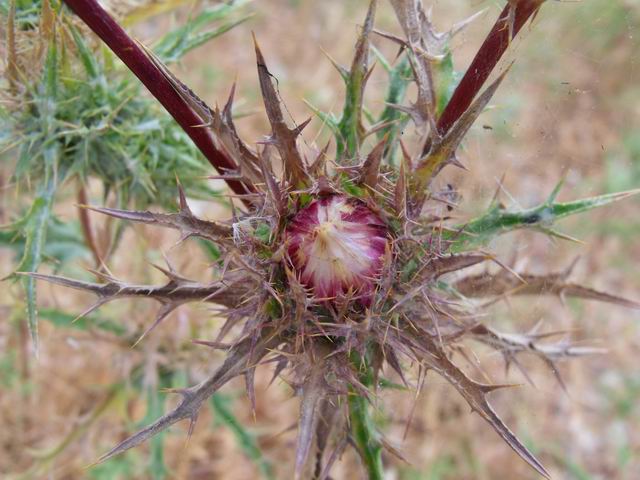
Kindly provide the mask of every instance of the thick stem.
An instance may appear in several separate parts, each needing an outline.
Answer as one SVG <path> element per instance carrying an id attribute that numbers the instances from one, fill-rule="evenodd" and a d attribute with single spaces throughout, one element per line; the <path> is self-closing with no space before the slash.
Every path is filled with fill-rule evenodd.
<path id="1" fill-rule="evenodd" d="M 175 90 L 171 84 L 149 58 L 143 50 L 105 10 L 101 7 L 97 0 L 64 0 L 68 7 L 79 16 L 90 29 L 104 41 L 107 45 L 139 79 L 153 95 L 172 116 L 189 136 L 211 164 L 223 175 L 228 171 L 236 170 L 237 166 L 233 160 L 217 149 L 209 130 L 201 127 L 202 121 Z M 234 193 L 243 194 L 253 190 L 251 186 L 237 180 L 227 179 L 227 183 Z"/>
<path id="2" fill-rule="evenodd" d="M 502 57 L 511 42 L 510 35 L 516 36 L 526 22 L 537 13 L 544 0 L 512 0 L 505 6 L 496 22 L 454 92 L 437 123 L 438 134 L 445 135 L 471 104 Z"/>
<path id="3" fill-rule="evenodd" d="M 348 400 L 349 412 L 349 418 L 353 439 L 360 453 L 361 458 L 368 473 L 369 480 L 382 480 L 384 476 L 384 468 L 382 460 L 382 444 L 379 439 L 374 420 L 371 415 L 369 400 L 352 389 L 351 388 Z M 351 363 L 360 371 L 359 381 L 368 388 L 372 390 L 375 382 L 373 371 L 367 358 L 363 358 L 352 352 Z"/>
<path id="4" fill-rule="evenodd" d="M 354 394 L 349 396 L 349 414 L 353 438 L 360 452 L 364 464 L 367 470 L 369 480 L 382 480 L 384 476 L 384 472 L 382 460 L 382 446 L 377 437 L 373 420 L 370 415 L 368 402 L 367 398 Z"/>

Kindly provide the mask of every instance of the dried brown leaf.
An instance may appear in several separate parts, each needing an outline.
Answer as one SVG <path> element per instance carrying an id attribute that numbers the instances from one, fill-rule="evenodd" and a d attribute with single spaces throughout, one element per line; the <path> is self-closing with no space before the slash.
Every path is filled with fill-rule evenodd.
<path id="1" fill-rule="evenodd" d="M 325 369 L 326 359 L 315 358 L 310 360 L 309 371 L 302 386 L 302 396 L 298 426 L 297 445 L 295 459 L 295 479 L 298 480 L 304 478 L 304 472 L 314 438 L 317 434 L 317 430 L 322 401 L 326 395 Z"/>
<path id="2" fill-rule="evenodd" d="M 467 402 L 473 410 L 477 412 L 484 420 L 488 422 L 506 443 L 525 461 L 540 474 L 547 479 L 551 478 L 548 472 L 540 462 L 524 445 L 506 425 L 493 409 L 487 400 L 486 396 L 488 391 L 492 390 L 494 386 L 481 384 L 469 379 L 465 373 L 449 360 L 446 354 L 438 345 L 428 338 L 422 338 L 421 342 L 429 353 L 423 357 L 425 364 L 451 383 Z"/>
<path id="3" fill-rule="evenodd" d="M 177 391 L 182 397 L 180 403 L 170 412 L 164 415 L 150 425 L 139 431 L 117 445 L 98 459 L 96 464 L 101 463 L 142 443 L 179 421 L 186 419 L 190 419 L 189 434 L 192 433 L 199 411 L 205 401 L 231 379 L 240 374 L 247 368 L 253 365 L 281 342 L 281 338 L 271 329 L 264 329 L 261 333 L 261 339 L 256 346 L 252 348 L 252 340 L 248 338 L 243 340 L 230 349 L 224 362 L 211 376 L 196 386 Z"/>
<path id="4" fill-rule="evenodd" d="M 507 272 L 501 272 L 495 275 L 483 274 L 466 277 L 456 282 L 454 286 L 458 292 L 470 298 L 477 297 L 520 295 L 541 295 L 550 294 L 562 297 L 572 297 L 609 303 L 635 309 L 640 309 L 640 302 L 635 301 L 567 281 L 565 272 L 542 275 L 519 273 L 520 279 Z"/>
<path id="5" fill-rule="evenodd" d="M 162 303 L 179 303 L 203 301 L 220 304 L 229 307 L 234 307 L 241 303 L 243 297 L 253 291 L 253 285 L 244 275 L 233 278 L 229 275 L 225 278 L 224 282 L 220 281 L 204 284 L 188 281 L 184 282 L 172 280 L 163 286 L 145 285 L 131 285 L 114 279 L 102 284 L 81 281 L 59 276 L 25 272 L 19 272 L 19 274 L 31 276 L 36 279 L 79 290 L 93 293 L 98 296 L 98 302 L 82 315 L 84 316 L 104 304 L 119 298 L 133 297 L 154 299 Z"/>
<path id="6" fill-rule="evenodd" d="M 278 150 L 283 162 L 286 180 L 296 187 L 309 185 L 309 178 L 303 160 L 297 148 L 297 138 L 300 133 L 298 128 L 290 129 L 285 121 L 281 106 L 280 98 L 273 81 L 273 76 L 269 71 L 262 53 L 254 36 L 254 41 L 259 80 L 260 86 L 267 115 L 272 128 L 272 136 L 269 142 L 274 144 Z"/>
<path id="7" fill-rule="evenodd" d="M 469 129 L 484 109 L 491 99 L 510 69 L 507 68 L 473 103 L 464 113 L 447 134 L 443 138 L 434 140 L 428 153 L 420 162 L 416 169 L 415 174 L 419 187 L 417 191 L 418 198 L 423 195 L 423 190 L 440 170 L 448 163 L 450 163 L 456 151 Z"/>
<path id="8" fill-rule="evenodd" d="M 368 187 L 372 190 L 375 190 L 380 176 L 380 167 L 387 140 L 386 136 L 379 142 L 378 142 L 368 155 L 360 168 L 358 175 L 358 182 L 363 185 Z"/>
<path id="9" fill-rule="evenodd" d="M 181 232 L 182 240 L 194 236 L 204 238 L 216 243 L 228 240 L 232 237 L 232 228 L 215 222 L 203 220 L 194 216 L 188 208 L 183 207 L 179 213 L 172 214 L 156 213 L 145 211 L 131 211 L 105 207 L 100 207 L 84 206 L 84 208 L 113 217 L 129 221 L 174 229 Z"/>

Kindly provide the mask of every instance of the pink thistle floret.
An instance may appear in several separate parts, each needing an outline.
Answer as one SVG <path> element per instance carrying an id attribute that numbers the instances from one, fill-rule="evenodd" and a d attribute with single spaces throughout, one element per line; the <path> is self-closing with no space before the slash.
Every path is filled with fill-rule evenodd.
<path id="1" fill-rule="evenodd" d="M 285 236 L 288 256 L 301 283 L 312 290 L 315 299 L 333 299 L 341 295 L 352 294 L 358 297 L 364 306 L 369 306 L 381 272 L 389 243 L 389 231 L 384 221 L 361 201 L 355 198 L 341 195 L 331 195 L 314 201 L 296 214 L 286 229 Z"/>

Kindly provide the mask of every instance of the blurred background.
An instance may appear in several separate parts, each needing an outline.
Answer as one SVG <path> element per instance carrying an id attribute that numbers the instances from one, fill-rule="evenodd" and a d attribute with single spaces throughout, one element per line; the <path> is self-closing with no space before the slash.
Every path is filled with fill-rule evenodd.
<path id="1" fill-rule="evenodd" d="M 152 302 L 124 300 L 110 304 L 78 323 L 70 323 L 93 299 L 61 287 L 38 284 L 40 358 L 33 357 L 25 321 L 24 293 L 19 283 L 3 282 L 0 294 L 0 474 L 1 478 L 68 479 L 220 479 L 291 478 L 298 401 L 289 385 L 278 380 L 269 386 L 274 366 L 262 366 L 256 379 L 257 407 L 253 415 L 241 378 L 232 382 L 202 411 L 193 436 L 186 445 L 186 425 L 180 424 L 151 442 L 98 466 L 85 468 L 139 426 L 157 417 L 177 399 L 160 388 L 191 385 L 221 361 L 223 354 L 191 343 L 193 338 L 212 338 L 221 323 L 205 305 L 182 306 L 134 349 L 132 339 L 151 322 L 159 306 Z M 460 194 L 457 216 L 468 219 L 486 209 L 503 175 L 503 203 L 531 206 L 545 200 L 559 180 L 565 178 L 561 201 L 640 187 L 640 4 L 635 0 L 591 0 L 587 2 L 549 1 L 514 46 L 505 64 L 516 61 L 490 106 L 470 132 L 459 156 L 469 171 L 450 169 L 438 181 L 452 184 Z M 606 354 L 572 360 L 559 365 L 566 392 L 546 365 L 531 357 L 522 362 L 534 386 L 516 368 L 505 375 L 502 358 L 474 345 L 475 358 L 494 381 L 523 385 L 493 394 L 494 407 L 548 468 L 554 479 L 640 479 L 640 312 L 594 302 L 525 297 L 495 304 L 487 322 L 506 331 L 527 331 L 541 321 L 544 329 L 569 331 L 572 339 L 608 349 Z M 305 101 L 325 112 L 340 112 L 343 99 L 343 83 L 326 55 L 347 66 L 368 5 L 365 0 L 263 0 L 245 4 L 242 12 L 254 14 L 247 21 L 185 55 L 172 70 L 211 105 L 224 104 L 233 83 L 237 82 L 235 109 L 239 134 L 252 145 L 269 133 L 259 94 L 251 32 L 255 32 L 291 116 L 298 124 L 313 114 Z M 405 437 L 406 421 L 413 403 L 413 393 L 383 390 L 377 419 L 407 461 L 384 454 L 389 480 L 533 479 L 537 477 L 440 378 L 429 375 Z M 536 272 L 562 271 L 579 257 L 571 278 L 580 283 L 638 300 L 640 296 L 640 199 L 633 199 L 561 222 L 560 230 L 585 243 L 554 241 L 534 232 L 511 233 L 490 246 L 502 261 Z M 162 264 L 164 253 L 187 277 L 205 279 L 210 258 L 196 241 L 173 248 L 178 234 L 136 225 L 125 230 L 118 250 L 108 263 L 115 276 L 142 283 L 164 281 L 150 263 Z M 503 6 L 504 1 L 452 0 L 428 2 L 439 31 L 483 9 L 482 15 L 454 39 L 453 50 L 455 71 L 463 72 Z M 131 30 L 141 41 L 150 44 L 212 2 L 187 2 L 170 13 L 147 15 Z M 31 200 L 30 192 L 8 182 L 16 163 L 8 149 L 1 164 L 0 223 L 9 223 Z M 63 266 L 44 264 L 41 271 L 92 279 L 85 269 L 93 266 L 90 252 L 71 240 L 49 236 L 65 250 L 76 248 L 73 260 Z M 61 188 L 53 211 L 62 224 L 78 225 L 75 189 Z M 382 68 L 376 67 L 365 99 L 373 111 L 382 110 L 387 77 Z M 333 468 L 334 479 L 362 478 L 357 455 L 348 450 Z M 194 210 L 208 218 L 226 218 L 230 212 L 224 202 L 193 199 Z M 309 150 L 324 146 L 330 135 L 315 118 L 302 135 Z M 376 21 L 377 29 L 401 34 L 389 4 L 381 0 Z M 0 277 L 10 274 L 17 258 L 8 241 L 2 244 Z M 105 204 L 102 184 L 92 181 L 86 187 L 89 203 Z M 375 36 L 374 45 L 391 59 L 396 47 Z M 97 235 L 109 228 L 102 217 L 91 215 Z M 130 3 L 112 7 L 131 11 Z"/>

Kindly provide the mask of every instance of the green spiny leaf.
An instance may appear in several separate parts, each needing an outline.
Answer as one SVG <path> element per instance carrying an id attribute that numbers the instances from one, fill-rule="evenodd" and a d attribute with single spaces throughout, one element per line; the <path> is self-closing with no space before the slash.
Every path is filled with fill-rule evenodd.
<path id="1" fill-rule="evenodd" d="M 80 59 L 89 78 L 95 78 L 98 76 L 100 68 L 92 53 L 74 26 L 70 26 L 70 28 Z"/>
<path id="2" fill-rule="evenodd" d="M 337 139 L 337 159 L 353 161 L 356 157 L 365 135 L 364 127 L 362 122 L 364 91 L 369 73 L 369 51 L 370 47 L 369 36 L 372 30 L 375 16 L 376 1 L 374 0 L 370 5 L 361 34 L 356 44 L 354 57 L 348 75 L 345 79 L 346 93 L 342 115 L 338 124 L 339 135 Z"/>
<path id="3" fill-rule="evenodd" d="M 313 105 L 308 101 L 304 99 L 304 102 L 312 111 L 324 124 L 328 126 L 337 139 L 340 134 L 338 123 L 338 121 L 335 116 L 331 113 L 326 113 L 322 111 Z"/>
<path id="4" fill-rule="evenodd" d="M 171 375 L 164 375 L 159 371 L 159 384 L 146 386 L 145 391 L 147 406 L 145 418 L 141 421 L 141 425 L 146 425 L 164 414 L 165 409 L 164 404 L 166 395 L 161 389 L 171 388 Z M 160 432 L 159 434 L 150 439 L 150 459 L 149 472 L 151 477 L 155 480 L 162 480 L 168 476 L 168 471 L 164 461 L 164 437 L 166 432 Z"/>
<path id="5" fill-rule="evenodd" d="M 443 61 L 434 63 L 434 69 L 436 92 L 436 103 L 437 115 L 440 116 L 450 99 L 461 76 L 454 70 L 453 57 L 450 51 L 444 56 Z"/>
<path id="6" fill-rule="evenodd" d="M 44 88 L 44 92 L 47 98 L 51 101 L 56 99 L 58 91 L 58 59 L 57 46 L 54 39 L 50 42 L 43 71 Z"/>
<path id="7" fill-rule="evenodd" d="M 248 2 L 242 1 L 231 4 L 222 4 L 204 11 L 184 25 L 171 31 L 162 38 L 155 47 L 154 51 L 163 62 L 168 63 L 175 62 L 179 60 L 187 53 L 191 50 L 226 32 L 249 19 L 252 15 L 246 15 L 235 21 L 229 21 L 218 27 L 212 30 L 202 32 L 202 30 L 210 25 L 214 22 L 224 19 Z"/>
<path id="8" fill-rule="evenodd" d="M 443 232 L 443 239 L 452 241 L 451 251 L 458 251 L 486 244 L 496 236 L 508 232 L 523 228 L 535 229 L 558 235 L 557 232 L 553 232 L 550 227 L 557 221 L 568 216 L 584 212 L 619 201 L 640 193 L 640 189 L 597 196 L 569 202 L 552 202 L 557 194 L 557 187 L 548 201 L 534 208 L 517 210 L 508 210 L 498 205 L 494 205 L 488 212 L 464 225 L 457 226 Z"/>
<path id="9" fill-rule="evenodd" d="M 52 205 L 56 187 L 53 177 L 50 177 L 47 187 L 38 195 L 26 217 L 25 230 L 25 247 L 23 256 L 16 271 L 27 272 L 36 272 L 42 260 L 42 253 L 45 242 L 48 222 L 50 218 Z M 22 281 L 26 293 L 27 315 L 28 324 L 35 352 L 38 353 L 38 332 L 37 311 L 35 279 L 29 276 L 25 276 Z"/>
<path id="10" fill-rule="evenodd" d="M 395 150 L 397 146 L 396 140 L 406 125 L 410 118 L 407 114 L 395 107 L 403 102 L 408 86 L 411 81 L 412 77 L 411 65 L 406 55 L 393 67 L 387 64 L 387 70 L 389 73 L 389 84 L 385 100 L 386 105 L 378 120 L 377 124 L 388 124 L 377 132 L 377 136 L 380 141 L 386 134 L 388 139 L 385 149 L 384 156 L 392 165 Z M 381 53 L 377 53 L 379 60 L 384 58 Z M 387 63 L 385 58 L 382 64 Z"/>
<path id="11" fill-rule="evenodd" d="M 94 327 L 107 332 L 112 333 L 118 336 L 123 336 L 127 333 L 125 328 L 119 324 L 108 319 L 93 316 L 87 317 L 83 317 L 78 319 L 76 315 L 72 315 L 55 308 L 39 309 L 39 318 L 46 320 L 50 322 L 57 327 L 68 328 L 73 328 L 79 330 L 87 330 Z"/>
<path id="12" fill-rule="evenodd" d="M 550 210 L 554 218 L 554 221 L 568 216 L 587 211 L 610 204 L 614 202 L 620 201 L 640 193 L 640 189 L 633 190 L 602 195 L 564 203 L 548 203 L 547 206 Z"/>

